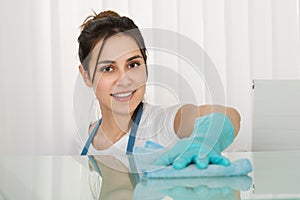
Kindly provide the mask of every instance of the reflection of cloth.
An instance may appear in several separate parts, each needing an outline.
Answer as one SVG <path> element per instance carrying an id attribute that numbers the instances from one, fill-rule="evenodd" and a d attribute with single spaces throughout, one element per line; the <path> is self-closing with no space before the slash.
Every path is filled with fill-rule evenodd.
<path id="1" fill-rule="evenodd" d="M 156 105 L 152 105 L 144 102 L 144 107 L 142 116 L 141 121 L 139 125 L 136 137 L 135 146 L 144 146 L 145 142 L 148 140 L 158 143 L 166 147 L 174 144 L 178 139 L 173 126 L 175 117 L 177 112 L 181 105 L 177 105 L 169 107 L 164 107 Z M 90 145 L 88 154 L 93 155 L 126 155 L 126 150 L 128 139 L 129 133 L 125 135 L 113 145 L 107 149 L 101 151 L 97 150 Z M 88 139 L 88 125 L 85 133 L 80 133 L 81 141 L 85 141 L 84 142 L 79 149 L 80 153 L 84 145 Z"/>
<path id="2" fill-rule="evenodd" d="M 216 188 L 229 187 L 236 190 L 246 191 L 247 190 L 251 187 L 252 182 L 252 178 L 248 176 L 244 175 L 246 176 L 241 176 L 219 177 L 211 177 L 185 178 L 183 182 L 182 179 L 177 178 L 171 179 L 142 179 L 140 183 L 141 183 L 140 186 L 153 188 L 157 187 L 158 188 L 171 187 L 181 185 L 189 187 L 195 187 L 200 185 L 204 185 L 207 187 L 212 188 Z"/>
<path id="3" fill-rule="evenodd" d="M 174 169 L 172 166 L 155 166 L 151 163 L 164 152 L 157 149 L 161 148 L 149 141 L 146 146 L 142 148 L 136 147 L 134 151 L 135 155 L 136 163 L 138 170 L 143 173 L 144 176 L 148 178 L 171 178 L 194 177 L 205 177 L 228 176 L 235 176 L 246 175 L 252 171 L 252 165 L 248 159 L 242 159 L 232 162 L 230 166 L 214 165 L 209 165 L 208 168 L 200 170 L 193 164 L 188 165 L 186 168 L 179 170 Z"/>
<path id="4" fill-rule="evenodd" d="M 234 194 L 234 190 L 239 190 L 246 191 L 251 187 L 252 183 L 252 178 L 248 176 L 232 176 L 230 177 L 210 177 L 175 179 L 142 179 L 139 183 L 135 188 L 134 193 L 134 199 L 142 199 L 147 200 L 162 199 L 166 196 L 172 197 L 172 199 L 233 199 Z"/>

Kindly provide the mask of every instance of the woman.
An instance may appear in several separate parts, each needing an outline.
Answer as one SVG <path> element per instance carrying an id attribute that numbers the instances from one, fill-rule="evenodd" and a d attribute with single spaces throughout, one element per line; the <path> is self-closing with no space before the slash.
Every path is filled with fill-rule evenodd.
<path id="1" fill-rule="evenodd" d="M 183 168 L 193 161 L 200 168 L 206 168 L 209 163 L 228 165 L 229 161 L 221 156 L 221 152 L 230 144 L 239 131 L 240 117 L 235 109 L 221 106 L 209 105 L 196 106 L 190 105 L 164 107 L 151 105 L 143 101 L 146 88 L 146 84 L 148 74 L 146 49 L 143 38 L 138 28 L 129 17 L 121 17 L 114 11 L 105 11 L 86 19 L 79 37 L 79 57 L 81 62 L 79 70 L 87 86 L 93 88 L 101 110 L 102 118 L 95 123 L 90 125 L 89 132 L 81 154 L 103 154 L 132 153 L 134 146 L 144 146 L 145 142 L 149 140 L 167 148 L 175 146 L 156 162 L 165 165 L 172 164 L 177 169 Z"/>

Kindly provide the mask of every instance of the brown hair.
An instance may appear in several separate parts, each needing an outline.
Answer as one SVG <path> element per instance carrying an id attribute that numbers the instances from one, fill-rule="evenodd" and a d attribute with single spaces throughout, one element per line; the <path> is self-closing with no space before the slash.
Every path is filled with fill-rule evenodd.
<path id="1" fill-rule="evenodd" d="M 94 14 L 86 18 L 81 26 L 81 33 L 78 38 L 79 46 L 79 53 L 78 51 L 80 62 L 82 63 L 84 70 L 88 71 L 89 67 L 88 65 L 90 58 L 90 53 L 100 39 L 104 39 L 99 51 L 97 61 L 105 44 L 105 40 L 114 35 L 118 33 L 123 33 L 135 40 L 140 49 L 142 55 L 146 64 L 147 59 L 145 43 L 140 31 L 133 21 L 129 18 L 124 16 L 122 17 L 117 13 L 111 10 L 107 10 L 97 14 L 94 11 Z M 96 68 L 95 66 L 94 72 L 92 78 L 92 83 L 94 78 Z"/>

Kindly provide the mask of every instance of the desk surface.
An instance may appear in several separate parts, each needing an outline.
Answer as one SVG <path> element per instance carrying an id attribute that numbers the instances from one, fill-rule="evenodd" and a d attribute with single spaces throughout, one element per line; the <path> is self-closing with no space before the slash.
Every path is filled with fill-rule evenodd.
<path id="1" fill-rule="evenodd" d="M 234 187 L 230 187 L 230 183 L 238 183 L 239 179 L 218 178 L 214 180 L 210 178 L 203 179 L 190 179 L 168 180 L 164 179 L 152 180 L 135 185 L 131 182 L 127 173 L 113 171 L 109 173 L 109 168 L 102 170 L 108 178 L 105 185 L 101 188 L 102 179 L 96 171 L 90 170 L 87 157 L 73 156 L 4 156 L 0 157 L 0 200 L 23 199 L 41 199 L 45 200 L 56 199 L 54 200 L 65 199 L 132 199 L 142 195 L 144 199 L 197 199 L 201 197 L 208 199 L 300 199 L 300 151 L 284 152 L 279 152 L 231 153 L 225 155 L 232 160 L 243 158 L 249 158 L 253 165 L 254 171 L 248 175 L 253 179 L 250 186 L 246 191 L 239 190 Z M 221 189 L 215 186 L 225 182 Z M 201 186 L 196 184 L 201 182 Z"/>

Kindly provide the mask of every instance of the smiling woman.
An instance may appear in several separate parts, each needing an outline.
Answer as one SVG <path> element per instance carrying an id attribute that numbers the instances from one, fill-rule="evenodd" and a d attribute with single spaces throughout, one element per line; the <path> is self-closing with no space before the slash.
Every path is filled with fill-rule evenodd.
<path id="1" fill-rule="evenodd" d="M 143 98 L 145 91 L 145 83 L 147 78 L 145 62 L 142 56 L 138 46 L 134 40 L 122 33 L 120 33 L 107 39 L 104 47 L 98 60 L 95 59 L 96 56 L 92 57 L 91 62 L 93 63 L 97 63 L 95 69 L 91 69 L 90 72 L 94 71 L 94 83 L 88 77 L 90 76 L 83 75 L 87 84 L 94 87 L 95 92 L 97 99 L 101 102 L 100 107 L 101 107 L 102 115 L 109 115 L 113 109 L 117 113 L 132 113 Z M 103 44 L 103 40 L 100 40 L 94 49 L 97 52 Z M 81 66 L 82 75 L 86 73 Z"/>
<path id="2" fill-rule="evenodd" d="M 82 26 L 82 30 L 78 39 L 79 43 L 79 53 L 80 61 L 79 70 L 86 85 L 92 88 L 99 103 L 102 118 L 89 126 L 89 134 L 82 138 L 85 143 L 81 150 L 81 155 L 92 154 L 100 154 L 121 155 L 132 154 L 134 146 L 144 146 L 148 140 L 167 148 L 177 144 L 164 156 L 157 163 L 165 165 L 174 164 L 175 169 L 183 168 L 191 163 L 196 163 L 199 168 L 206 168 L 209 163 L 228 165 L 229 161 L 221 156 L 221 152 L 232 143 L 239 130 L 240 116 L 235 109 L 222 106 L 206 105 L 199 106 L 193 105 L 179 105 L 163 107 L 146 103 L 144 98 L 148 73 L 147 68 L 147 59 L 145 43 L 140 31 L 133 21 L 127 17 L 122 17 L 112 11 L 105 11 L 87 18 Z"/>

